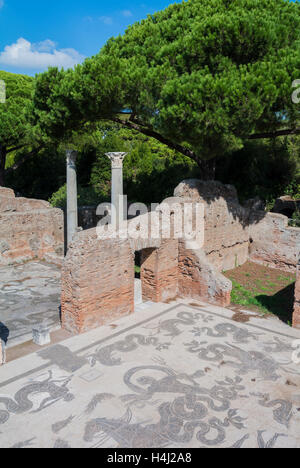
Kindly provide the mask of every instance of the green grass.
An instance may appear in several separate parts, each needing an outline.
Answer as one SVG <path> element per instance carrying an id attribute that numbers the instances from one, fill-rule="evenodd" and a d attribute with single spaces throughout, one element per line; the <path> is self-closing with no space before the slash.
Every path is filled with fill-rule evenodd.
<path id="1" fill-rule="evenodd" d="M 235 304 L 245 306 L 254 306 L 258 307 L 261 311 L 265 313 L 269 313 L 268 309 L 261 304 L 256 298 L 254 294 L 256 293 L 248 290 L 234 280 L 232 280 L 233 286 L 231 297 L 231 300 L 233 304 Z"/>
<path id="2" fill-rule="evenodd" d="M 273 295 L 264 294 L 265 290 L 270 294 L 273 292 L 264 287 L 260 287 L 260 289 L 251 290 L 247 289 L 232 278 L 233 287 L 231 297 L 232 303 L 246 307 L 254 307 L 264 314 L 274 314 L 286 323 L 291 323 L 291 316 L 293 308 L 293 282 L 291 282 L 290 278 L 286 278 L 287 283 L 286 288 Z"/>

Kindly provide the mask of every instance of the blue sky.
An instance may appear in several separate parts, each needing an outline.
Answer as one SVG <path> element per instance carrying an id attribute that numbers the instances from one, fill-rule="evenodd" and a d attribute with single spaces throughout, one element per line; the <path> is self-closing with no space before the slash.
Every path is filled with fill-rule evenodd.
<path id="1" fill-rule="evenodd" d="M 69 67 L 98 52 L 102 46 L 110 37 L 123 33 L 128 25 L 164 8 L 177 0 L 62 0 L 58 1 L 28 0 L 0 0 L 0 69 L 16 73 L 24 73 L 32 75 L 48 68 L 49 65 L 53 65 Z"/>

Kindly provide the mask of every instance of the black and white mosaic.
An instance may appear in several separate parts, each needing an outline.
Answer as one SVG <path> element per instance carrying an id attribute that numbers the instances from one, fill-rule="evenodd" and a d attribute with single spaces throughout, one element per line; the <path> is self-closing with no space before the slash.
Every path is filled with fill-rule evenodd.
<path id="1" fill-rule="evenodd" d="M 57 448 L 80 447 L 135 447 L 156 448 L 160 447 L 237 448 L 257 447 L 261 448 L 300 447 L 300 412 L 295 402 L 300 392 L 300 367 L 292 362 L 293 336 L 269 330 L 265 327 L 234 322 L 225 316 L 179 304 L 155 318 L 144 321 L 75 352 L 68 348 L 67 344 L 57 345 L 39 353 L 44 365 L 25 376 L 0 383 L 0 447 L 53 447 Z"/>

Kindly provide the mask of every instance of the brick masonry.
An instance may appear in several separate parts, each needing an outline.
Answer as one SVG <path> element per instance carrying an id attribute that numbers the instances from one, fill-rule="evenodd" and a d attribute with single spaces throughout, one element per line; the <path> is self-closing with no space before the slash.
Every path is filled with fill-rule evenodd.
<path id="1" fill-rule="evenodd" d="M 209 261 L 202 249 L 197 250 L 188 248 L 188 243 L 183 240 L 181 240 L 179 244 L 179 289 L 181 297 L 190 297 L 194 299 L 200 300 L 226 307 L 230 305 L 231 297 L 232 283 L 220 273 L 217 270 Z"/>
<path id="2" fill-rule="evenodd" d="M 52 208 L 48 202 L 23 198 L 16 198 L 13 191 L 6 188 L 0 187 L 0 265 L 5 265 L 14 264 L 35 259 L 43 259 L 56 262 L 63 258 L 64 248 L 64 229 L 63 214 L 61 210 Z"/>
<path id="3" fill-rule="evenodd" d="M 63 269 L 62 292 L 62 319 L 64 328 L 77 334 L 110 322 L 118 317 L 130 314 L 134 311 L 134 251 L 141 251 L 141 274 L 143 299 L 148 301 L 163 302 L 179 297 L 188 297 L 223 306 L 230 305 L 232 283 L 222 275 L 222 271 L 235 268 L 250 259 L 269 266 L 295 272 L 299 254 L 300 236 L 300 229 L 288 227 L 286 218 L 281 215 L 271 214 L 251 210 L 240 205 L 235 188 L 218 182 L 204 182 L 197 180 L 189 180 L 181 183 L 176 189 L 173 198 L 164 201 L 171 205 L 175 203 L 203 203 L 205 207 L 205 239 L 203 247 L 192 245 L 184 239 L 171 238 L 158 241 L 150 238 L 132 240 L 98 239 L 96 229 L 91 229 L 77 234 L 75 239 L 68 252 Z M 143 224 L 143 219 L 148 219 L 148 233 L 152 232 L 149 226 L 157 226 L 157 217 L 153 213 L 134 218 L 138 232 Z M 295 324 L 300 323 L 299 302 L 297 298 L 295 310 Z M 171 213 L 171 220 L 175 216 Z"/>
<path id="4" fill-rule="evenodd" d="M 164 302 L 177 297 L 178 293 L 178 241 L 173 239 L 168 240 L 164 240 L 160 248 L 154 249 L 143 249 L 141 255 L 141 274 L 143 298 L 145 301 Z"/>
<path id="5" fill-rule="evenodd" d="M 115 319 L 134 313 L 134 258 L 132 250 L 128 241 L 111 239 L 99 240 L 95 228 L 78 234 L 76 238 L 70 247 L 63 267 L 62 284 L 62 322 L 63 328 L 74 333 L 80 333 L 110 323 Z"/>
<path id="6" fill-rule="evenodd" d="M 248 258 L 249 243 L 248 220 L 249 212 L 239 204 L 237 193 L 235 187 L 228 185 L 224 185 L 216 181 L 212 181 L 206 182 L 194 179 L 182 181 L 182 183 L 175 189 L 174 196 L 200 203 L 204 203 L 205 209 L 205 238 L 204 251 L 210 263 L 215 266 L 218 271 L 224 271 L 232 269 L 246 262 Z"/>
<path id="7" fill-rule="evenodd" d="M 288 227 L 288 218 L 279 214 L 247 209 L 240 205 L 236 189 L 230 185 L 224 185 L 216 181 L 205 182 L 193 179 L 184 181 L 176 188 L 174 193 L 176 197 L 205 203 L 205 239 L 204 250 L 209 261 L 220 271 L 226 271 L 243 264 L 248 260 L 292 273 L 296 271 L 299 256 L 300 238 L 300 228 Z"/>
<path id="8" fill-rule="evenodd" d="M 209 261 L 201 249 L 197 252 L 187 250 L 185 242 L 173 238 L 163 239 L 158 242 L 152 239 L 141 241 L 98 238 L 96 229 L 91 229 L 77 234 L 69 249 L 64 263 L 62 279 L 62 323 L 64 328 L 73 333 L 81 333 L 93 328 L 110 323 L 115 319 L 122 316 L 131 314 L 134 310 L 134 254 L 137 250 L 141 251 L 141 269 L 142 291 L 144 301 L 166 302 L 180 296 L 195 298 L 221 305 L 230 305 L 231 282 L 222 276 Z M 136 225 L 140 227 L 141 216 L 136 219 Z M 155 216 L 152 221 L 156 223 Z"/>

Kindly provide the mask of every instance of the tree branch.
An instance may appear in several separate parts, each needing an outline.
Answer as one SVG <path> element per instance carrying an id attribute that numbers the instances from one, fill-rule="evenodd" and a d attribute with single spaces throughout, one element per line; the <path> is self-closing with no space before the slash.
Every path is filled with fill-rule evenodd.
<path id="1" fill-rule="evenodd" d="M 293 129 L 289 129 L 281 130 L 273 132 L 257 134 L 254 134 L 246 137 L 246 139 L 252 140 L 255 139 L 259 139 L 276 138 L 280 136 L 296 135 L 300 134 L 300 128 L 297 128 Z"/>
<path id="2" fill-rule="evenodd" d="M 196 162 L 201 168 L 202 164 L 202 160 L 191 150 L 178 144 L 174 143 L 151 129 L 135 123 L 129 120 L 125 121 L 119 118 L 115 117 L 110 120 L 124 127 L 129 129 L 134 130 L 147 136 L 154 138 L 160 142 L 164 144 L 170 148 L 190 158 Z"/>
<path id="3" fill-rule="evenodd" d="M 11 148 L 7 149 L 7 154 L 12 153 L 10 152 L 16 151 L 25 147 L 26 145 L 24 144 L 22 145 L 21 145 Z"/>
<path id="4" fill-rule="evenodd" d="M 16 170 L 29 158 L 36 153 L 40 151 L 43 147 L 43 145 L 40 145 L 40 146 L 36 148 L 29 153 L 25 155 L 24 155 L 14 164 L 10 167 L 6 169 L 6 173 L 10 173 Z"/>

